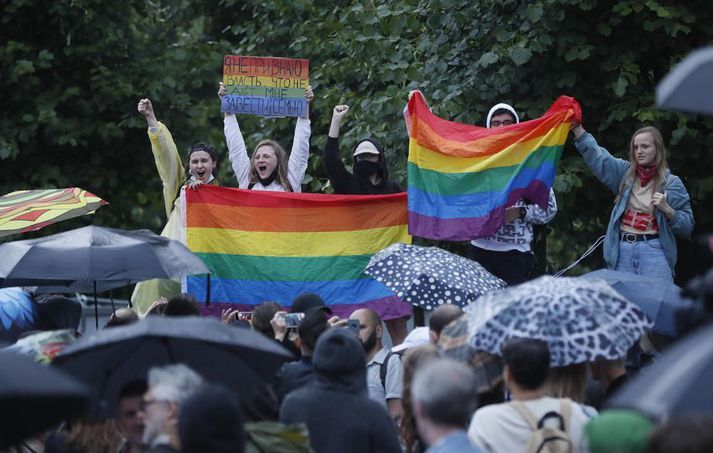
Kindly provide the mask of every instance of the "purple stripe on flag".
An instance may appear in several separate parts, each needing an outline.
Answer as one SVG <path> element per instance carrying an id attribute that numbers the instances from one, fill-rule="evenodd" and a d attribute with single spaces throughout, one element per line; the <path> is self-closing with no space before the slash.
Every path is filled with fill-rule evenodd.
<path id="1" fill-rule="evenodd" d="M 336 304 L 328 306 L 336 316 L 345 319 L 354 311 L 361 308 L 370 308 L 377 312 L 383 321 L 405 317 L 410 317 L 412 314 L 412 305 L 401 301 L 398 297 L 394 296 L 387 297 L 370 301 L 360 304 Z M 241 311 L 251 311 L 256 307 L 253 305 L 228 303 L 220 302 L 211 302 L 209 306 L 201 305 L 201 314 L 204 316 L 210 316 L 220 318 L 221 312 L 225 309 L 229 309 L 233 310 L 237 308 Z M 289 311 L 289 306 L 285 308 Z"/>
<path id="2" fill-rule="evenodd" d="M 408 223 L 409 233 L 413 236 L 438 240 L 461 241 L 466 241 L 494 234 L 504 222 L 504 208 L 511 206 L 521 198 L 526 198 L 532 202 L 544 208 L 548 206 L 549 189 L 543 182 L 536 180 L 524 188 L 514 190 L 508 195 L 507 203 L 491 211 L 489 215 L 478 217 L 445 219 L 423 215 L 412 211 L 408 211 Z"/>

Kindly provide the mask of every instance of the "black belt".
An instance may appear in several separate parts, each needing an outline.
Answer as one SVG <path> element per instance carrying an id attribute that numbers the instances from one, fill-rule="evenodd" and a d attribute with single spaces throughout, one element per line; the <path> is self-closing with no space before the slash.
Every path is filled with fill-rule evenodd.
<path id="1" fill-rule="evenodd" d="M 627 242 L 632 243 L 640 241 L 658 239 L 660 234 L 646 234 L 624 233 L 620 233 L 620 239 Z"/>

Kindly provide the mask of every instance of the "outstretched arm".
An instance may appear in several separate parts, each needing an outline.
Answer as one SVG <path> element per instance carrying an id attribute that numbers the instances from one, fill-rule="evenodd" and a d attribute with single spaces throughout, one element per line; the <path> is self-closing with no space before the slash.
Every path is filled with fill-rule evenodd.
<path id="1" fill-rule="evenodd" d="M 293 141 L 293 144 L 288 163 L 288 180 L 294 192 L 301 192 L 301 186 L 308 164 L 311 130 L 311 124 L 309 118 L 309 110 L 311 103 L 314 98 L 314 94 L 311 85 L 305 91 L 305 97 L 307 101 L 307 109 L 304 116 L 297 118 Z"/>
<path id="2" fill-rule="evenodd" d="M 619 185 L 630 165 L 628 161 L 614 157 L 605 149 L 600 147 L 592 135 L 586 132 L 580 124 L 572 128 L 575 139 L 575 145 L 589 167 L 597 178 L 609 188 L 615 194 L 619 192 Z"/>
<path id="3" fill-rule="evenodd" d="M 336 105 L 333 110 L 333 114 L 324 153 L 324 166 L 335 193 L 349 193 L 351 175 L 346 169 L 339 153 L 339 135 L 341 123 L 349 110 L 348 105 Z"/>
<path id="4" fill-rule="evenodd" d="M 224 113 L 224 133 L 229 154 L 229 158 L 231 165 L 239 184 L 239 188 L 243 189 L 247 189 L 249 185 L 250 163 L 245 143 L 235 114 L 229 113 Z M 227 91 L 223 83 L 220 81 L 218 95 L 221 100 L 223 96 L 227 95 Z"/>
<path id="5" fill-rule="evenodd" d="M 148 134 L 151 144 L 155 162 L 158 172 L 163 184 L 163 194 L 166 216 L 170 216 L 174 202 L 185 179 L 185 172 L 178 151 L 170 133 L 166 127 L 161 123 L 157 121 L 151 101 L 147 98 L 139 100 L 137 111 L 145 117 L 148 125 Z"/>

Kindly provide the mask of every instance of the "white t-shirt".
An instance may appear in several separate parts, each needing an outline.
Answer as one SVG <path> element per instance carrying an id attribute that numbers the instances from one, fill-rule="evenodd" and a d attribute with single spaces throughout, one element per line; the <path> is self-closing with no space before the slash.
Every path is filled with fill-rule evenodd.
<path id="1" fill-rule="evenodd" d="M 493 453 L 513 453 L 522 452 L 527 444 L 533 432 L 521 414 L 509 403 L 504 403 L 486 406 L 476 411 L 473 417 L 468 430 L 468 436 L 470 440 L 483 450 Z M 572 402 L 572 413 L 567 428 L 575 452 L 587 452 L 584 427 L 592 417 L 598 415 L 595 409 Z M 561 412 L 560 400 L 552 397 L 543 397 L 538 399 L 523 401 L 525 405 L 539 421 L 547 412 Z"/>

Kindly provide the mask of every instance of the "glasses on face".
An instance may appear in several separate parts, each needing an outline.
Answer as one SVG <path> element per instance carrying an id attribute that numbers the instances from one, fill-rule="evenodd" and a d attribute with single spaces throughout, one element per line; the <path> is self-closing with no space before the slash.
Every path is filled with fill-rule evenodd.
<path id="1" fill-rule="evenodd" d="M 498 121 L 500 120 L 495 120 L 491 122 L 491 128 L 495 128 L 504 126 L 508 126 L 514 124 L 514 120 L 506 120 Z"/>

